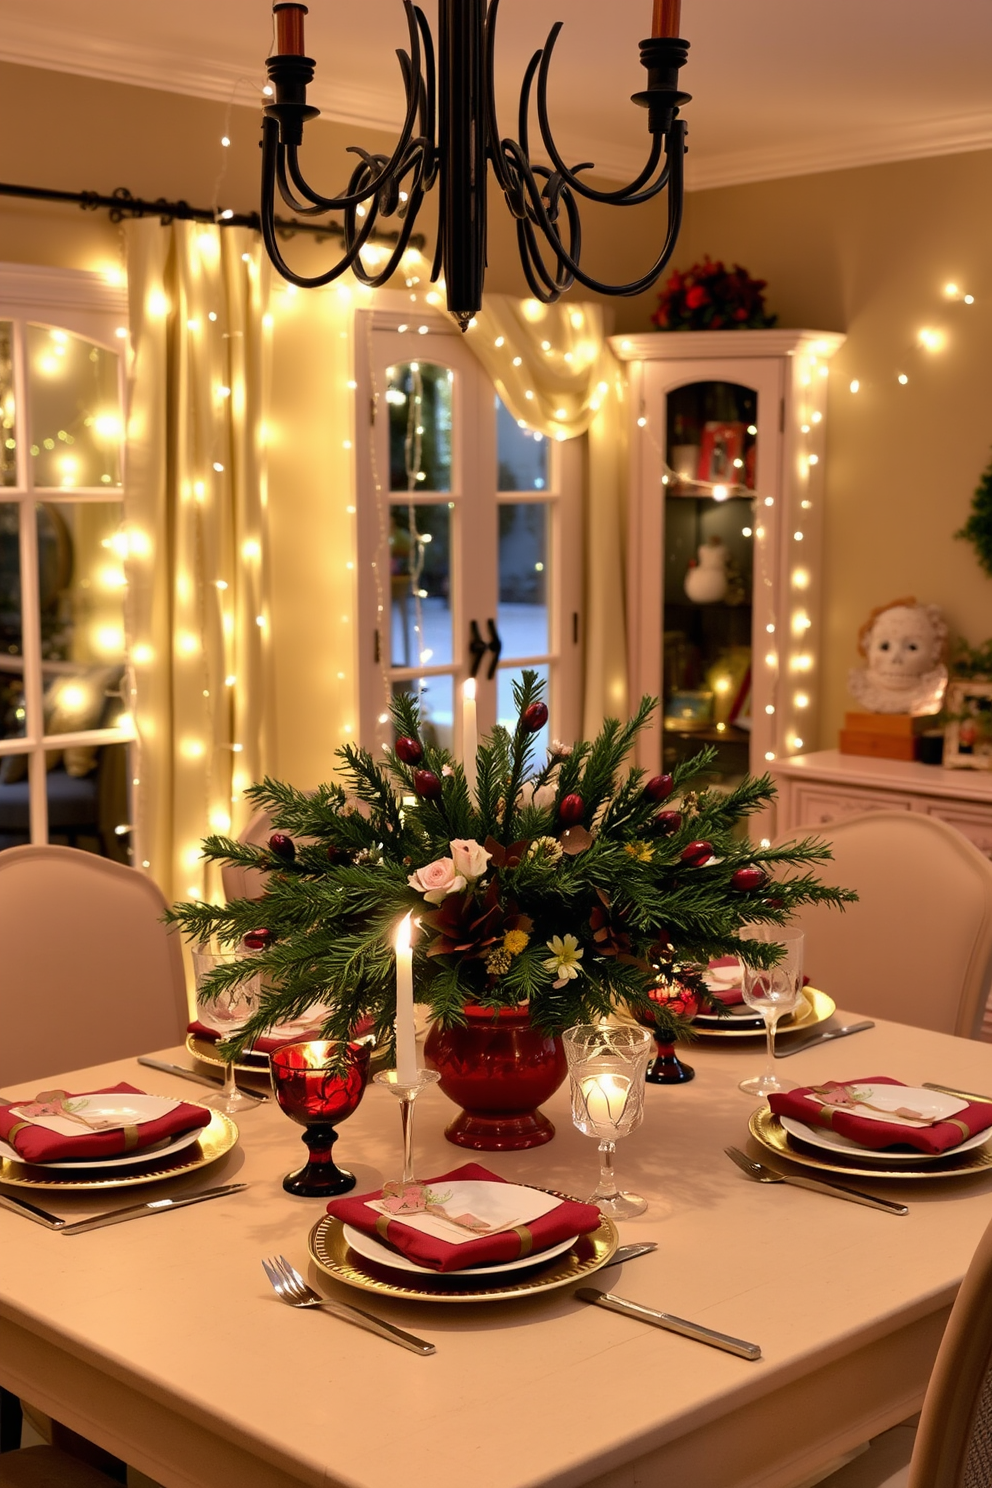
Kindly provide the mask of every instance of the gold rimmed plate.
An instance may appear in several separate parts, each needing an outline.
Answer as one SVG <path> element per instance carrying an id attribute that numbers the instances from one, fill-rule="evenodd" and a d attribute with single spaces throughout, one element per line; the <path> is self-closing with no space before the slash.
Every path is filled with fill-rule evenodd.
<path id="1" fill-rule="evenodd" d="M 810 1029 L 824 1022 L 836 1012 L 836 1005 L 831 997 L 811 987 L 805 987 L 802 992 L 802 1003 L 791 1021 L 779 1021 L 776 1038 L 785 1037 L 793 1033 Z M 693 1022 L 693 1031 L 699 1038 L 765 1038 L 764 1026 L 734 1026 L 730 1019 L 714 1019 L 705 1023 Z"/>
<path id="2" fill-rule="evenodd" d="M 120 1188 L 156 1182 L 203 1168 L 216 1161 L 236 1146 L 239 1139 L 238 1128 L 232 1119 L 219 1111 L 212 1111 L 210 1121 L 200 1132 L 196 1142 L 172 1156 L 149 1154 L 147 1165 L 139 1170 L 100 1167 L 95 1162 L 83 1172 L 60 1170 L 56 1172 L 46 1168 L 7 1160 L 0 1161 L 0 1185 L 41 1190 L 87 1190 Z"/>
<path id="3" fill-rule="evenodd" d="M 873 1152 L 871 1159 L 859 1159 L 856 1153 L 849 1159 L 827 1154 L 826 1150 L 807 1147 L 786 1132 L 779 1118 L 765 1105 L 752 1114 L 749 1124 L 750 1133 L 760 1145 L 775 1155 L 806 1168 L 843 1176 L 873 1179 L 910 1180 L 929 1180 L 959 1178 L 992 1171 L 992 1143 L 938 1159 L 922 1158 L 917 1164 L 901 1162 L 888 1166 L 884 1165 L 884 1152 Z"/>
<path id="4" fill-rule="evenodd" d="M 189 1032 L 185 1041 L 187 1050 L 196 1060 L 215 1067 L 224 1068 L 226 1063 L 217 1052 L 216 1042 Z M 258 1076 L 267 1079 L 269 1075 L 269 1062 L 268 1055 L 260 1052 L 254 1052 L 235 1062 L 234 1069 L 238 1072 Z"/>
<path id="5" fill-rule="evenodd" d="M 566 1252 L 542 1263 L 540 1256 L 535 1257 L 533 1268 L 508 1276 L 499 1284 L 484 1284 L 482 1278 L 469 1272 L 439 1274 L 426 1277 L 380 1267 L 356 1254 L 347 1243 L 342 1222 L 327 1214 L 311 1229 L 308 1244 L 311 1257 L 323 1273 L 349 1286 L 395 1299 L 447 1304 L 501 1301 L 559 1289 L 585 1278 L 609 1263 L 619 1244 L 618 1230 L 610 1219 L 602 1215 L 598 1230 L 578 1238 Z"/>

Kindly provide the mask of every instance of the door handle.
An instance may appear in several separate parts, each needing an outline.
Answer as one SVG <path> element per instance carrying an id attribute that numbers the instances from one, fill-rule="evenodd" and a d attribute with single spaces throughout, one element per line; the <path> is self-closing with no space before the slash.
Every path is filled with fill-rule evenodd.
<path id="1" fill-rule="evenodd" d="M 470 620 L 470 629 L 469 652 L 472 658 L 470 673 L 471 677 L 476 678 L 484 657 L 490 652 L 491 658 L 487 672 L 487 681 L 494 678 L 502 650 L 502 642 L 494 622 L 490 617 L 487 622 L 489 637 L 488 642 L 483 638 L 476 620 Z"/>

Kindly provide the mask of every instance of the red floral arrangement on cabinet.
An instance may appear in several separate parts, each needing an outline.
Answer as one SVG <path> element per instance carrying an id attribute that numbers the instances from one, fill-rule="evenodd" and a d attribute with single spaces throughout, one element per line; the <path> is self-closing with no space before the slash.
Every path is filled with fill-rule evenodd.
<path id="1" fill-rule="evenodd" d="M 728 269 L 722 261 L 713 261 L 708 256 L 685 271 L 674 270 L 659 297 L 658 308 L 651 320 L 662 331 L 770 328 L 776 323 L 777 316 L 766 312 L 764 292 L 767 281 L 754 279 L 739 263 Z"/>

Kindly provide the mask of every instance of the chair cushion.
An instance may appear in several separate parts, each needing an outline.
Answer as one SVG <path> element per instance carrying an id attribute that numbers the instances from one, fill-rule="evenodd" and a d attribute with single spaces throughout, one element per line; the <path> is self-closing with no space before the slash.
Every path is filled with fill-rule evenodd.
<path id="1" fill-rule="evenodd" d="M 37 1446 L 3 1454 L 0 1458 L 0 1488 L 106 1488 L 113 1482 L 106 1475 L 85 1463 L 55 1448 L 47 1446 Z"/>

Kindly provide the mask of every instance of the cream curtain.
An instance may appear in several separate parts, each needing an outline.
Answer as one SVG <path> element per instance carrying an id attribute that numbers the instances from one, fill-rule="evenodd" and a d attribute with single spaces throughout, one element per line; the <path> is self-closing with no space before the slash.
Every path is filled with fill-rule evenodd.
<path id="1" fill-rule="evenodd" d="M 514 416 L 549 437 L 561 440 L 588 435 L 588 475 L 585 508 L 585 630 L 583 732 L 588 737 L 597 732 L 605 715 L 626 717 L 628 702 L 624 579 L 624 378 L 607 342 L 601 306 L 574 302 L 553 305 L 490 294 L 467 335 L 467 342 L 493 380 L 499 396 Z"/>
<path id="2" fill-rule="evenodd" d="M 136 857 L 170 898 L 217 897 L 221 888 L 200 858 L 200 840 L 211 831 L 239 831 L 247 816 L 243 787 L 270 767 L 270 619 L 267 589 L 265 438 L 268 346 L 268 268 L 258 238 L 244 230 L 180 222 L 166 226 L 149 219 L 126 224 L 132 357 L 127 452 L 126 518 L 128 535 L 129 623 L 138 749 L 134 776 Z"/>

